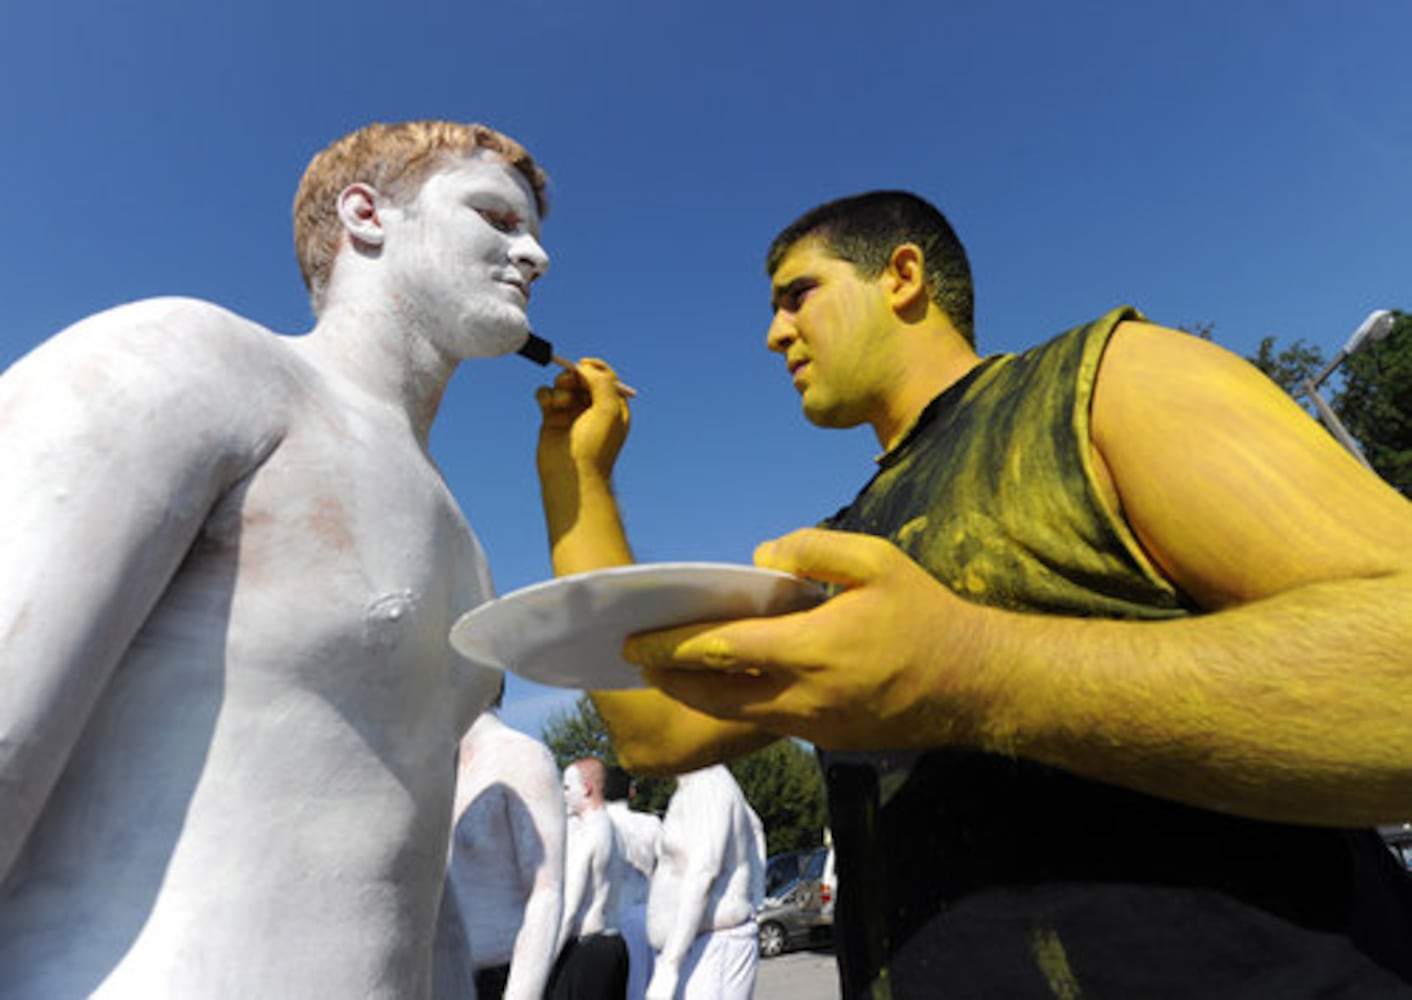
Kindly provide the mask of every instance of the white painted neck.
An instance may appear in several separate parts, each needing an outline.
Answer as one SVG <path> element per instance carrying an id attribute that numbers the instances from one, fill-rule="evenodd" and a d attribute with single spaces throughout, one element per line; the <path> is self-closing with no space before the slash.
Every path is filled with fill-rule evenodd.
<path id="1" fill-rule="evenodd" d="M 314 355 L 320 368 L 347 380 L 366 394 L 405 413 L 418 440 L 425 446 L 443 395 L 458 362 L 439 350 L 423 328 L 424 319 L 396 298 L 357 294 L 331 296 L 315 327 L 305 339 L 305 350 Z"/>

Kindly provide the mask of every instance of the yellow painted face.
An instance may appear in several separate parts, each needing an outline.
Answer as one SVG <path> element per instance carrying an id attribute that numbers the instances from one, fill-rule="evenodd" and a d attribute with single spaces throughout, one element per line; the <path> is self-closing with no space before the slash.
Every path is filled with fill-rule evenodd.
<path id="1" fill-rule="evenodd" d="M 830 254 L 819 240 L 806 239 L 790 248 L 772 277 L 772 307 L 774 315 L 767 336 L 767 348 L 783 356 L 807 419 L 818 426 L 842 428 L 871 422 L 886 408 L 886 394 L 897 370 L 890 346 L 895 319 L 883 289 L 884 276 L 864 280 L 852 264 Z"/>

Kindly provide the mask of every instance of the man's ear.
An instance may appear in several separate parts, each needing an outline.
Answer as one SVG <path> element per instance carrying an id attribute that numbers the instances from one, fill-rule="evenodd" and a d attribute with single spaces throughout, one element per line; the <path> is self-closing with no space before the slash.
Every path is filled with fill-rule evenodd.
<path id="1" fill-rule="evenodd" d="M 926 300 L 927 294 L 924 255 L 920 247 L 913 243 L 903 243 L 894 248 L 889 258 L 885 273 L 885 286 L 890 300 L 897 311 L 905 311 Z"/>
<path id="2" fill-rule="evenodd" d="M 355 243 L 368 247 L 379 247 L 383 244 L 384 232 L 378 210 L 381 198 L 377 191 L 366 183 L 358 182 L 349 185 L 338 195 L 337 210 L 340 223 Z"/>

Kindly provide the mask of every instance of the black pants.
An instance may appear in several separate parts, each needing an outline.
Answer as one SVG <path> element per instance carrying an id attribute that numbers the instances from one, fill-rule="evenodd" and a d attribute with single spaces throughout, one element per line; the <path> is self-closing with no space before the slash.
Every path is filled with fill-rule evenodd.
<path id="1" fill-rule="evenodd" d="M 628 977 L 628 951 L 619 934 L 590 934 L 567 942 L 561 951 L 551 975 L 546 992 L 546 1000 L 625 1000 Z"/>
<path id="2" fill-rule="evenodd" d="M 501 1000 L 507 984 L 510 966 L 506 964 L 478 969 L 475 973 L 475 981 L 476 993 L 478 1000 Z"/>

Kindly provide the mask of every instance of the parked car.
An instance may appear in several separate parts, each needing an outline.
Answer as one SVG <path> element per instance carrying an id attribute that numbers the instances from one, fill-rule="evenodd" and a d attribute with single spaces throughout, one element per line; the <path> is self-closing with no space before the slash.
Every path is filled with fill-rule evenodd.
<path id="1" fill-rule="evenodd" d="M 1407 870 L 1412 871 L 1412 822 L 1380 827 L 1379 831 L 1388 847 Z"/>
<path id="2" fill-rule="evenodd" d="M 835 884 L 833 872 L 833 852 L 830 846 L 802 852 L 793 852 L 771 858 L 766 867 L 766 883 L 769 887 L 772 864 L 776 880 L 773 891 L 769 890 L 758 918 L 761 957 L 773 957 L 796 947 L 827 943 L 832 936 Z M 778 879 L 794 875 L 781 885 Z"/>
<path id="3" fill-rule="evenodd" d="M 766 862 L 764 892 L 767 897 L 778 895 L 781 891 L 794 883 L 803 875 L 811 857 L 818 852 L 819 848 L 792 850 L 771 856 Z"/>

